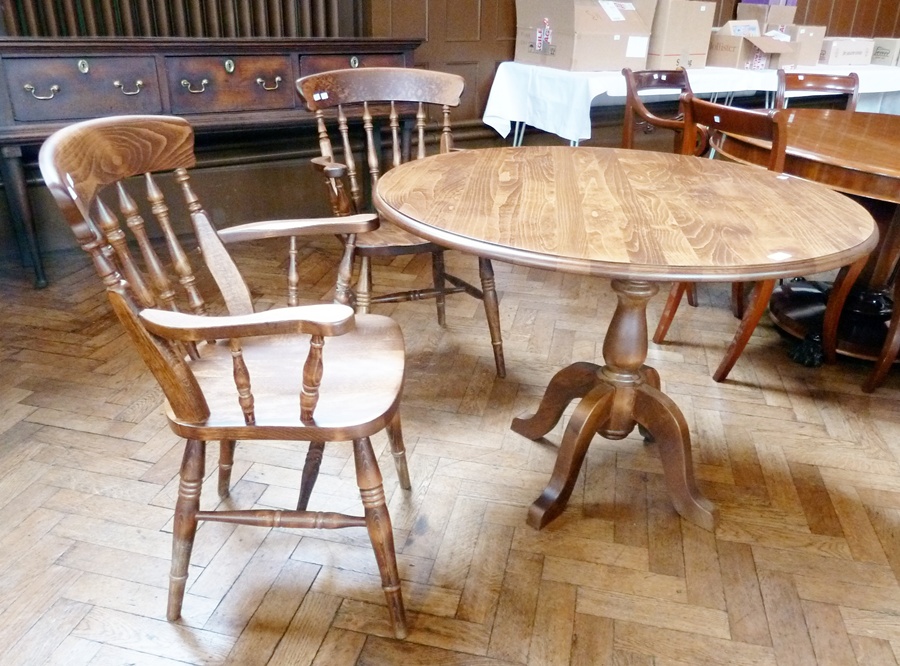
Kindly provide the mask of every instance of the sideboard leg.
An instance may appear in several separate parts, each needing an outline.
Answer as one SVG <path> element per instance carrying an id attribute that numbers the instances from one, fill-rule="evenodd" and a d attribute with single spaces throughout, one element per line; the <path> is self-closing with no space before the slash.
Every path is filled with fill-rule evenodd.
<path id="1" fill-rule="evenodd" d="M 0 172 L 6 192 L 10 219 L 13 226 L 23 263 L 31 263 L 35 276 L 35 287 L 40 288 L 46 287 L 48 283 L 42 262 L 32 213 L 27 195 L 21 148 L 17 146 L 3 146 L 2 151 L 2 160 L 0 160 Z"/>

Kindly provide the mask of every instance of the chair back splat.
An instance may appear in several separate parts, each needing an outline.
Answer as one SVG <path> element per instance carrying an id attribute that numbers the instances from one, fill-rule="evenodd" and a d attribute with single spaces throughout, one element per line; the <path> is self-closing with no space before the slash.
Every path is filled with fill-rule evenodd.
<path id="1" fill-rule="evenodd" d="M 779 173 L 784 170 L 787 129 L 785 112 L 776 111 L 761 111 L 723 105 L 703 100 L 687 92 L 682 98 L 684 110 L 685 127 L 683 141 L 681 150 L 682 154 L 693 154 L 705 138 L 707 143 L 705 149 L 713 148 L 721 132 L 737 134 L 768 142 L 772 144 L 768 168 Z"/>
<path id="2" fill-rule="evenodd" d="M 816 93 L 824 95 L 842 95 L 846 100 L 844 109 L 848 111 L 856 111 L 859 93 L 859 76 L 855 73 L 840 75 L 817 73 L 786 72 L 780 68 L 777 72 L 777 85 L 775 99 L 775 109 L 782 109 L 788 107 L 788 93 Z"/>
<path id="3" fill-rule="evenodd" d="M 375 551 L 394 634 L 403 638 L 407 630 L 391 527 L 381 475 L 369 436 L 386 429 L 397 466 L 397 479 L 402 487 L 410 488 L 399 418 L 405 356 L 400 328 L 388 317 L 355 314 L 347 304 L 327 303 L 254 312 L 250 290 L 195 193 L 188 171 L 195 163 L 193 130 L 184 119 L 168 116 L 120 116 L 79 122 L 54 133 L 41 148 L 39 159 L 42 175 L 81 247 L 90 255 L 117 318 L 164 393 L 170 429 L 186 439 L 175 511 L 167 619 L 179 619 L 198 520 L 208 520 L 266 527 L 311 528 L 366 527 Z M 200 492 L 204 479 L 206 442 L 220 441 L 218 488 L 221 497 L 228 497 L 237 440 L 284 440 L 310 443 L 300 485 L 297 508 L 200 511 Z M 352 441 L 363 516 L 306 510 L 326 441 Z M 327 232 L 352 236 L 376 227 L 375 215 L 358 215 L 349 217 L 255 222 L 227 229 L 234 241 Z M 200 253 L 186 247 L 191 231 Z"/>
<path id="4" fill-rule="evenodd" d="M 430 153 L 446 153 L 454 149 L 450 110 L 459 105 L 464 86 L 463 78 L 454 74 L 411 68 L 386 68 L 375 67 L 330 71 L 303 77 L 295 83 L 309 110 L 315 113 L 321 156 L 313 159 L 313 164 L 323 175 L 332 210 L 337 216 L 372 210 L 371 194 L 383 172 L 410 159 L 422 159 Z M 444 248 L 382 220 L 379 229 L 356 237 L 355 256 L 359 257 L 359 269 L 352 300 L 358 313 L 366 313 L 374 303 L 392 303 L 435 298 L 439 326 L 445 326 L 445 296 L 462 292 L 482 300 L 488 325 L 496 372 L 499 377 L 505 377 L 498 299 L 492 265 L 489 259 L 478 259 L 480 288 L 445 270 Z M 427 254 L 431 256 L 431 287 L 376 294 L 373 289 L 372 258 Z"/>

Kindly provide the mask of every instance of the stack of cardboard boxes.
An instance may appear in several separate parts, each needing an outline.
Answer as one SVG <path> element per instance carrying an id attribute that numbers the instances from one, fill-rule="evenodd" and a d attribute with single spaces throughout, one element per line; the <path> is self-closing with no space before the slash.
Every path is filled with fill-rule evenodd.
<path id="1" fill-rule="evenodd" d="M 716 66 L 756 69 L 794 68 L 800 66 L 812 66 L 818 63 L 825 34 L 825 26 L 795 25 L 796 0 L 752 0 L 737 3 L 737 20 L 728 22 L 712 34 L 708 64 Z"/>
<path id="2" fill-rule="evenodd" d="M 517 22 L 515 61 L 578 71 L 613 70 L 629 67 L 636 70 L 648 68 L 705 67 L 710 31 L 713 24 L 715 3 L 698 0 L 631 0 L 627 2 L 616 2 L 612 0 L 516 0 Z"/>
<path id="3" fill-rule="evenodd" d="M 714 30 L 715 1 L 698 0 L 516 0 L 517 24 L 515 61 L 577 71 L 617 70 L 622 68 L 647 69 L 700 68 L 708 65 L 734 68 L 765 69 L 806 67 L 818 64 L 856 65 L 869 63 L 898 65 L 900 39 L 873 39 L 825 37 L 825 26 L 794 25 L 797 0 L 744 0 L 737 5 L 737 18 Z"/>

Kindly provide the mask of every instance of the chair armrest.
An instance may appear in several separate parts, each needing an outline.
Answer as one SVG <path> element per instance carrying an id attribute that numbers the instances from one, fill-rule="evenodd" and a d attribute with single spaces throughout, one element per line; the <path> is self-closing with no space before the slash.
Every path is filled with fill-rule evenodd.
<path id="1" fill-rule="evenodd" d="M 227 244 L 261 239 L 307 235 L 341 235 L 371 231 L 379 227 L 378 216 L 374 214 L 358 214 L 344 217 L 333 217 L 263 221 L 244 224 L 218 230 L 217 233 L 222 242 Z"/>
<path id="2" fill-rule="evenodd" d="M 311 162 L 316 169 L 322 172 L 327 178 L 338 179 L 342 178 L 347 174 L 348 168 L 344 163 L 336 162 L 327 157 L 321 156 L 312 158 Z"/>
<path id="3" fill-rule="evenodd" d="M 684 123 L 683 119 L 675 118 L 666 118 L 658 116 L 650 112 L 640 99 L 633 100 L 633 109 L 638 116 L 650 124 L 655 126 L 673 130 L 679 130 L 683 129 Z"/>
<path id="4" fill-rule="evenodd" d="M 249 315 L 229 316 L 204 316 L 157 309 L 145 309 L 138 314 L 148 331 L 165 339 L 196 342 L 209 339 L 221 339 L 271 335 L 304 334 L 331 336 L 343 335 L 355 328 L 355 316 L 352 307 L 340 304 L 317 304 L 313 305 L 279 308 Z"/>

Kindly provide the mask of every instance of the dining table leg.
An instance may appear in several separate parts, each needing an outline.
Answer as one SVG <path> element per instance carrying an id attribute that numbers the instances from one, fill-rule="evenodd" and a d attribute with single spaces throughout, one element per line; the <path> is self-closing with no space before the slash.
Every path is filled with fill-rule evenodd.
<path id="1" fill-rule="evenodd" d="M 574 363 L 555 373 L 535 413 L 514 419 L 510 429 L 533 440 L 543 436 L 558 423 L 568 405 L 575 399 L 581 399 L 566 426 L 549 484 L 530 508 L 527 523 L 538 530 L 562 513 L 572 492 L 589 445 L 595 434 L 614 440 L 624 439 L 638 426 L 646 440 L 658 444 L 667 489 L 676 511 L 692 523 L 710 530 L 715 528 L 717 512 L 713 504 L 701 494 L 694 478 L 688 425 L 677 405 L 660 390 L 660 379 L 656 370 L 644 364 L 648 347 L 646 305 L 658 289 L 656 283 L 633 280 L 612 280 L 612 288 L 617 293 L 618 303 L 603 344 L 604 366 L 586 362 Z"/>

